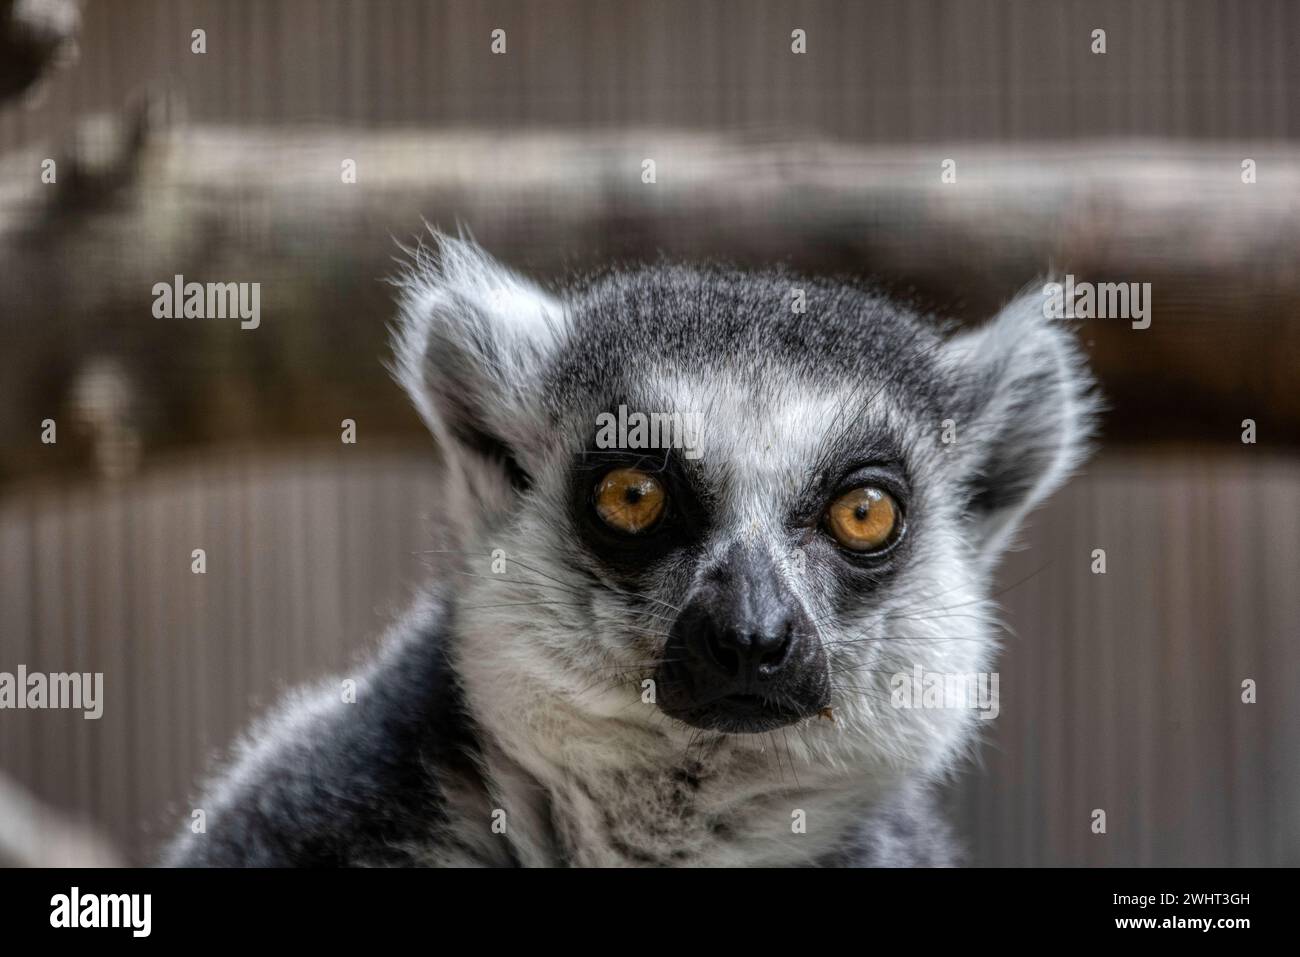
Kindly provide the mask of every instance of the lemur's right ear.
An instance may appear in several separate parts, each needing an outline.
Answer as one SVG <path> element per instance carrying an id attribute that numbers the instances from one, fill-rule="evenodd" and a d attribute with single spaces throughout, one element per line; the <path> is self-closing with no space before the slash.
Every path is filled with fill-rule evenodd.
<path id="1" fill-rule="evenodd" d="M 544 427 L 538 393 L 544 371 L 568 328 L 562 305 L 536 285 L 501 265 L 474 243 L 433 232 L 433 242 L 412 251 L 412 262 L 397 282 L 400 289 L 398 322 L 394 332 L 395 374 L 445 452 L 470 456 L 500 465 L 516 488 L 529 484 L 529 454 Z"/>

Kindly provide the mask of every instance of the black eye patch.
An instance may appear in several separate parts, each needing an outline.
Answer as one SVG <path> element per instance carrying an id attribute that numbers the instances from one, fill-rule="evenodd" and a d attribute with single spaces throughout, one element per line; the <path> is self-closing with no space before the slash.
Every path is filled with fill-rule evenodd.
<path id="1" fill-rule="evenodd" d="M 903 447 L 893 437 L 876 431 L 866 434 L 856 425 L 842 426 L 837 430 L 833 424 L 825 439 L 825 448 L 815 461 L 809 463 L 809 474 L 792 511 L 792 524 L 811 524 L 816 522 L 824 509 L 834 498 L 862 485 L 877 484 L 902 502 L 910 491 Z"/>
<path id="2" fill-rule="evenodd" d="M 808 578 L 831 597 L 835 607 L 854 614 L 884 597 L 883 589 L 909 558 L 916 530 L 916 514 L 912 506 L 913 492 L 910 477 L 899 446 L 887 438 L 874 438 L 854 447 L 833 450 L 819 460 L 823 470 L 811 475 L 789 517 L 789 532 L 805 555 Z M 835 542 L 825 529 L 826 510 L 842 495 L 867 486 L 886 491 L 900 507 L 906 531 L 894 546 L 882 554 L 855 554 Z"/>
<path id="3" fill-rule="evenodd" d="M 698 546 L 707 536 L 711 526 L 710 515 L 699 466 L 672 450 L 628 450 L 596 448 L 594 442 L 577 455 L 571 470 L 569 502 L 573 524 L 586 548 L 611 576 L 623 582 L 635 582 L 653 565 L 672 554 Z M 659 482 L 665 493 L 663 513 L 653 528 L 641 534 L 630 536 L 610 527 L 599 515 L 595 496 L 603 478 L 618 469 L 635 469 L 652 476 Z"/>

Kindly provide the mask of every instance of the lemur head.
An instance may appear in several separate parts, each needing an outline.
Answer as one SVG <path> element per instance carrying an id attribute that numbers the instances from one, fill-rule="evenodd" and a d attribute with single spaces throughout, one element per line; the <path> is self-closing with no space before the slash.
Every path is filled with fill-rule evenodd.
<path id="1" fill-rule="evenodd" d="M 1066 327 L 1045 319 L 1039 295 L 1027 294 L 978 330 L 953 334 L 874 291 L 822 280 L 670 265 L 615 272 L 551 293 L 504 268 L 471 243 L 439 237 L 433 249 L 420 249 L 402 282 L 396 372 L 449 458 L 448 510 L 458 524 L 460 668 L 470 686 L 492 687 L 494 720 L 567 734 L 613 734 L 651 760 L 657 740 L 673 748 L 704 736 L 729 749 L 758 748 L 779 728 L 799 754 L 822 763 L 941 768 L 969 727 L 969 710 L 895 708 L 896 676 L 985 672 L 996 640 L 987 591 L 990 571 L 1023 515 L 1064 480 L 1083 454 L 1093 414 L 1091 383 Z"/>

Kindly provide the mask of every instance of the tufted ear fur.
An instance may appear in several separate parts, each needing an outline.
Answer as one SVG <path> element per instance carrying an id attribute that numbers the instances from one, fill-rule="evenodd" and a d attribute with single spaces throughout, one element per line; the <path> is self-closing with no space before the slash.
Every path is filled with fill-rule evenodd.
<path id="1" fill-rule="evenodd" d="M 1065 322 L 1045 317 L 1043 296 L 1034 288 L 1008 304 L 986 326 L 955 336 L 944 348 L 945 361 L 955 373 L 963 422 L 958 419 L 958 439 L 969 497 L 967 510 L 979 552 L 991 565 L 1002 554 L 1025 515 L 1065 481 L 1086 456 L 1099 407 L 1093 381 L 1071 329 Z"/>
<path id="2" fill-rule="evenodd" d="M 561 303 L 536 285 L 503 266 L 472 242 L 434 232 L 432 244 L 411 251 L 412 261 L 397 282 L 400 289 L 398 318 L 393 338 L 395 356 L 394 373 L 448 457 L 463 469 L 477 473 L 471 487 L 482 498 L 484 481 L 509 498 L 506 483 L 518 490 L 531 484 L 530 461 L 545 426 L 538 397 L 545 371 L 567 332 L 567 319 Z"/>

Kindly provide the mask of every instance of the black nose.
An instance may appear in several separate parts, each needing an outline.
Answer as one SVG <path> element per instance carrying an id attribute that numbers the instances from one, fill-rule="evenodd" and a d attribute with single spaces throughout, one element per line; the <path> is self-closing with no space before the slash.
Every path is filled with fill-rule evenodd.
<path id="1" fill-rule="evenodd" d="M 757 630 L 720 623 L 713 616 L 705 614 L 697 623 L 692 635 L 693 650 L 723 678 L 748 682 L 759 682 L 775 678 L 790 660 L 794 641 L 794 623 L 789 616 L 781 616 Z"/>
<path id="2" fill-rule="evenodd" d="M 802 720 L 828 705 L 830 692 L 828 663 L 812 620 L 766 553 L 737 546 L 703 575 L 674 621 L 664 646 L 664 661 L 657 670 L 658 706 L 670 716 L 696 727 L 730 733 L 761 733 Z"/>

